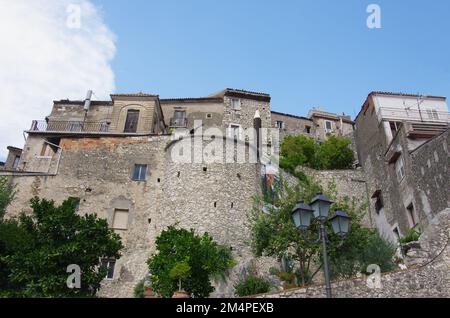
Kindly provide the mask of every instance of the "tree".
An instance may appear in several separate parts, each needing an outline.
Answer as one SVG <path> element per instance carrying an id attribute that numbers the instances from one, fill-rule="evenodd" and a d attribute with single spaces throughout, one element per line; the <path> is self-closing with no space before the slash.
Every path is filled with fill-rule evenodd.
<path id="1" fill-rule="evenodd" d="M 281 146 L 281 151 L 280 166 L 284 169 L 295 175 L 297 166 L 305 166 L 319 170 L 346 169 L 351 168 L 354 161 L 354 154 L 350 147 L 351 142 L 348 138 L 331 136 L 329 139 L 319 144 L 313 139 L 305 136 L 300 135 L 298 136 L 289 136 L 285 138 Z"/>
<path id="2" fill-rule="evenodd" d="M 292 258 L 297 264 L 297 272 L 298 282 L 302 285 L 310 283 L 322 267 L 322 252 L 320 244 L 311 244 L 310 242 L 316 240 L 319 235 L 319 225 L 317 221 L 313 220 L 310 228 L 303 234 L 296 229 L 292 219 L 292 210 L 296 203 L 301 200 L 309 203 L 317 192 L 324 192 L 322 188 L 312 180 L 308 178 L 304 180 L 300 180 L 297 185 L 290 187 L 285 181 L 281 180 L 278 195 L 275 201 L 267 202 L 263 199 L 256 199 L 254 211 L 251 215 L 252 229 L 252 247 L 256 256 L 263 255 L 277 257 L 280 261 L 286 257 Z M 333 278 L 352 276 L 368 262 L 376 259 L 368 257 L 371 253 L 374 244 L 369 244 L 377 232 L 362 227 L 360 221 L 363 215 L 364 206 L 359 204 L 354 200 L 346 199 L 337 199 L 334 188 L 330 187 L 326 194 L 335 201 L 330 210 L 339 208 L 347 212 L 352 219 L 350 229 L 343 242 L 334 233 L 329 224 L 327 224 L 329 236 L 329 257 L 331 261 Z M 390 263 L 394 253 L 383 253 L 383 262 Z M 342 261 L 346 261 L 346 266 L 338 266 Z M 381 269 L 389 269 L 392 267 L 386 266 Z M 264 206 L 265 213 L 261 213 Z"/>
<path id="3" fill-rule="evenodd" d="M 14 187 L 10 184 L 9 179 L 5 177 L 0 177 L 0 221 L 1 223 L 6 212 L 6 209 L 8 206 L 12 201 L 14 199 L 15 193 Z"/>
<path id="4" fill-rule="evenodd" d="M 94 297 L 102 281 L 106 275 L 106 268 L 100 265 L 102 258 L 120 258 L 119 252 L 123 247 L 119 236 L 109 229 L 106 220 L 100 219 L 94 214 L 81 216 L 76 214 L 77 199 L 68 199 L 59 206 L 55 206 L 54 202 L 43 199 L 35 198 L 31 200 L 32 214 L 28 215 L 22 214 L 16 219 L 9 220 L 0 225 L 0 254 L 1 296 L 12 297 Z M 77 264 L 81 270 L 81 288 L 71 289 L 67 287 L 67 280 L 70 273 L 65 272 L 70 264 Z"/>
<path id="5" fill-rule="evenodd" d="M 216 243 L 207 232 L 202 236 L 195 235 L 194 230 L 178 229 L 174 226 L 170 226 L 160 234 L 156 241 L 156 245 L 158 253 L 152 256 L 147 262 L 152 276 L 152 284 L 153 290 L 162 296 L 167 298 L 172 297 L 173 293 L 178 290 L 180 281 L 182 281 L 184 290 L 197 298 L 201 298 L 208 297 L 214 290 L 211 284 L 211 278 L 220 277 L 224 278 L 227 271 L 235 265 L 231 255 L 231 250 L 227 247 Z"/>

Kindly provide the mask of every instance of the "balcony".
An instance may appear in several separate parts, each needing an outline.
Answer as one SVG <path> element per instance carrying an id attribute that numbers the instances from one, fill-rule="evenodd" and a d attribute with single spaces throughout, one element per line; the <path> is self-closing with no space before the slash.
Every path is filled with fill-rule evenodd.
<path id="1" fill-rule="evenodd" d="M 109 124 L 105 122 L 94 122 L 72 121 L 41 121 L 33 120 L 30 130 L 32 132 L 64 132 L 83 133 L 81 132 L 90 133 L 95 133 L 108 132 Z"/>
<path id="2" fill-rule="evenodd" d="M 175 128 L 186 128 L 187 126 L 187 118 L 171 118 L 170 121 L 170 127 Z"/>
<path id="3" fill-rule="evenodd" d="M 423 122 L 434 123 L 450 123 L 450 113 L 441 111 L 426 109 L 418 110 L 420 109 L 407 109 L 393 108 L 383 107 L 379 109 L 378 118 L 380 122 L 384 120 L 393 121 Z"/>

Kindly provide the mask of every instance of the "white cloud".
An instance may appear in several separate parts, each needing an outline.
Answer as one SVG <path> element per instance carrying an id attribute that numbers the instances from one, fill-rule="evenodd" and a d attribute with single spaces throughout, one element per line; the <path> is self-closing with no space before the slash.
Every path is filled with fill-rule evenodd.
<path id="1" fill-rule="evenodd" d="M 0 62 L 0 158 L 4 160 L 7 145 L 22 147 L 24 143 L 23 131 L 29 128 L 33 119 L 43 119 L 50 113 L 53 100 L 64 99 L 84 99 L 87 90 L 92 89 L 99 98 L 107 98 L 110 93 L 114 91 L 114 75 L 110 64 L 115 54 L 115 37 L 105 24 L 97 8 L 88 0 L 0 0 L 0 39 L 1 43 Z M 78 21 L 76 12 L 80 12 Z"/>

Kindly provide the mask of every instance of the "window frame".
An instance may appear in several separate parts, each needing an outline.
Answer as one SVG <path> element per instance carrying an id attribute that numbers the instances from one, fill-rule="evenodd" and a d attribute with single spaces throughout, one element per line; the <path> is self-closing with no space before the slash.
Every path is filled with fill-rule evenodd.
<path id="1" fill-rule="evenodd" d="M 107 280 L 114 280 L 115 272 L 115 268 L 117 261 L 116 259 L 111 258 L 109 259 L 102 259 L 101 262 L 101 266 L 105 266 L 107 271 L 106 275 L 104 279 Z"/>
<path id="2" fill-rule="evenodd" d="M 403 155 L 400 155 L 395 162 L 394 165 L 395 172 L 397 177 L 397 181 L 400 183 L 405 179 L 406 175 L 405 163 L 404 160 Z M 401 175 L 400 173 L 401 171 Z"/>
<path id="3" fill-rule="evenodd" d="M 276 120 L 275 123 L 275 127 L 279 129 L 284 129 L 285 127 L 284 121 L 278 120 Z"/>
<path id="4" fill-rule="evenodd" d="M 128 230 L 129 216 L 130 210 L 128 209 L 119 208 L 115 208 L 113 212 L 111 228 L 113 230 L 123 231 L 127 231 Z M 121 227 L 117 227 L 115 226 L 116 214 L 118 212 L 127 213 L 127 218 L 125 228 Z"/>
<path id="5" fill-rule="evenodd" d="M 333 122 L 329 120 L 325 120 L 325 130 L 327 133 L 331 133 L 333 130 Z M 328 122 L 330 124 L 330 128 L 327 127 Z"/>
<path id="6" fill-rule="evenodd" d="M 147 181 L 148 164 L 134 164 L 132 172 L 132 180 L 135 181 L 142 182 Z M 139 171 L 136 178 L 136 175 L 137 169 L 139 166 Z M 142 176 L 142 170 L 143 166 L 145 169 Z"/>
<path id="7" fill-rule="evenodd" d="M 232 98 L 231 101 L 231 108 L 234 110 L 241 110 L 242 105 L 241 104 L 241 99 L 237 98 Z"/>
<path id="8" fill-rule="evenodd" d="M 124 133 L 137 133 L 139 124 L 140 114 L 140 110 L 136 109 L 128 109 L 126 115 L 124 126 Z M 137 118 L 136 116 L 135 128 L 134 126 L 131 130 L 129 127 L 127 129 L 127 124 L 128 126 L 130 121 L 131 123 L 130 115 L 131 113 L 136 114 Z"/>

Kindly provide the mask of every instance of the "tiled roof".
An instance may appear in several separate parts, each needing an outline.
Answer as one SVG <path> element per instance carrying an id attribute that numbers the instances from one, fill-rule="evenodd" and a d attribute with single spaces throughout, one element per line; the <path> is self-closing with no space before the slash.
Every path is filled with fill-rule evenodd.
<path id="1" fill-rule="evenodd" d="M 306 120 L 309 121 L 313 121 L 310 119 L 305 117 L 289 114 L 273 111 L 270 112 L 273 114 L 284 116 L 300 119 Z"/>
<path id="2" fill-rule="evenodd" d="M 121 94 L 110 94 L 111 98 L 118 97 L 159 97 L 159 95 L 150 94 L 139 92 L 139 93 Z"/>

